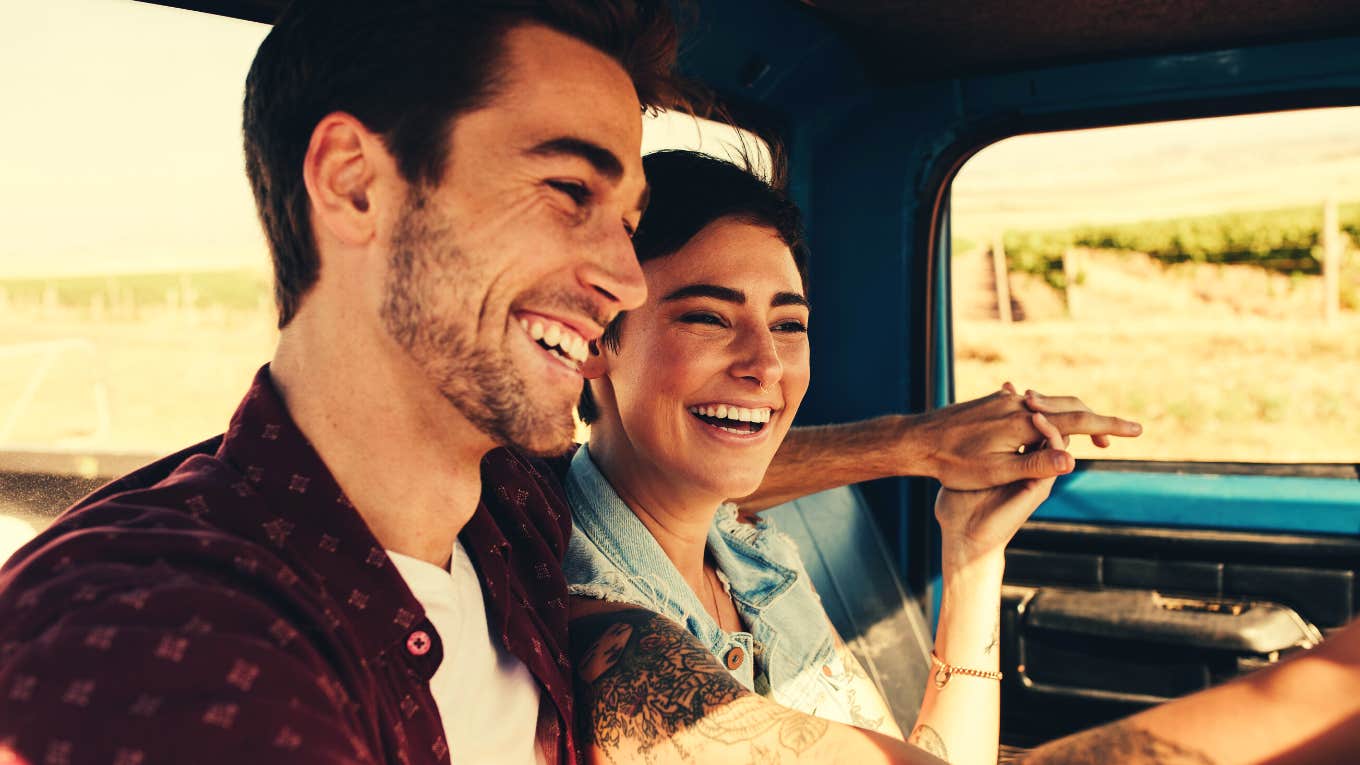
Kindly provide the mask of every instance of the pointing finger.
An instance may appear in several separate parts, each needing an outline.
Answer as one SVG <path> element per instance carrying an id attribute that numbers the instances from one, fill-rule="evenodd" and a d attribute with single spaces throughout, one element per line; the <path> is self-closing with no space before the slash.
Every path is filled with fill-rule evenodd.
<path id="1" fill-rule="evenodd" d="M 1142 426 L 1136 422 L 1116 417 L 1101 415 L 1086 411 L 1046 412 L 1049 420 L 1064 434 L 1110 435 L 1124 437 L 1135 437 L 1141 434 Z"/>

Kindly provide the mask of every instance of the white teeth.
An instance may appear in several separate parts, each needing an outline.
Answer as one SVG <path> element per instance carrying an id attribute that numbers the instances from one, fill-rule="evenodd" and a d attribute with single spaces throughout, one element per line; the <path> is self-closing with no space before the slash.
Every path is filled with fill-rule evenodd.
<path id="1" fill-rule="evenodd" d="M 534 341 L 539 341 L 564 359 L 578 364 L 583 363 L 588 356 L 589 344 L 584 338 L 562 325 L 551 323 L 546 324 L 542 321 L 520 318 L 520 324 Z"/>
<path id="2" fill-rule="evenodd" d="M 585 361 L 588 353 L 588 344 L 582 337 L 573 335 L 569 344 L 568 353 L 577 363 Z"/>
<path id="3" fill-rule="evenodd" d="M 689 407 L 689 411 L 693 414 L 713 418 L 730 420 L 740 422 L 761 423 L 768 423 L 772 416 L 772 408 L 759 408 L 751 409 L 729 405 L 720 404 L 715 406 L 711 405 Z M 748 434 L 750 430 L 732 430 L 742 434 Z"/>

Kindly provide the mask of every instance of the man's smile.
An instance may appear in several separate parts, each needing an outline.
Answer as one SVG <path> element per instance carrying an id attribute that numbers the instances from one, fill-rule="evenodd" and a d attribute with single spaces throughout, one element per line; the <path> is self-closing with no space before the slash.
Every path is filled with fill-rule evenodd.
<path id="1" fill-rule="evenodd" d="M 578 373 L 588 354 L 588 341 L 574 329 L 566 324 L 539 314 L 519 313 L 517 316 L 520 327 L 544 352 L 572 371 Z"/>

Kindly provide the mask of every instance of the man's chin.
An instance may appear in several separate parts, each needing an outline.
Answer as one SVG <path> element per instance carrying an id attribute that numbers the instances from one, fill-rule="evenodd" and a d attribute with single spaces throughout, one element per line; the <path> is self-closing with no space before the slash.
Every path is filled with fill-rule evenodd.
<path id="1" fill-rule="evenodd" d="M 494 436 L 498 444 L 533 457 L 548 458 L 563 456 L 573 447 L 575 430 L 574 423 L 568 414 L 564 421 L 560 416 L 554 417 L 517 417 L 514 426 L 503 430 Z"/>

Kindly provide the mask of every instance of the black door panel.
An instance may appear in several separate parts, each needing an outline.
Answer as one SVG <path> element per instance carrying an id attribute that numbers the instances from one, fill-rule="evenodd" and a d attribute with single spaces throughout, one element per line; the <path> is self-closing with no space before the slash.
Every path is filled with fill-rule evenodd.
<path id="1" fill-rule="evenodd" d="M 1345 537 L 1113 526 L 1032 520 L 1017 536 L 1007 554 L 1006 586 L 1003 598 L 1003 740 L 1025 746 L 1127 715 L 1147 706 L 1202 689 L 1272 663 L 1320 642 L 1326 632 L 1341 627 L 1357 613 L 1356 573 L 1360 570 L 1360 540 Z"/>

